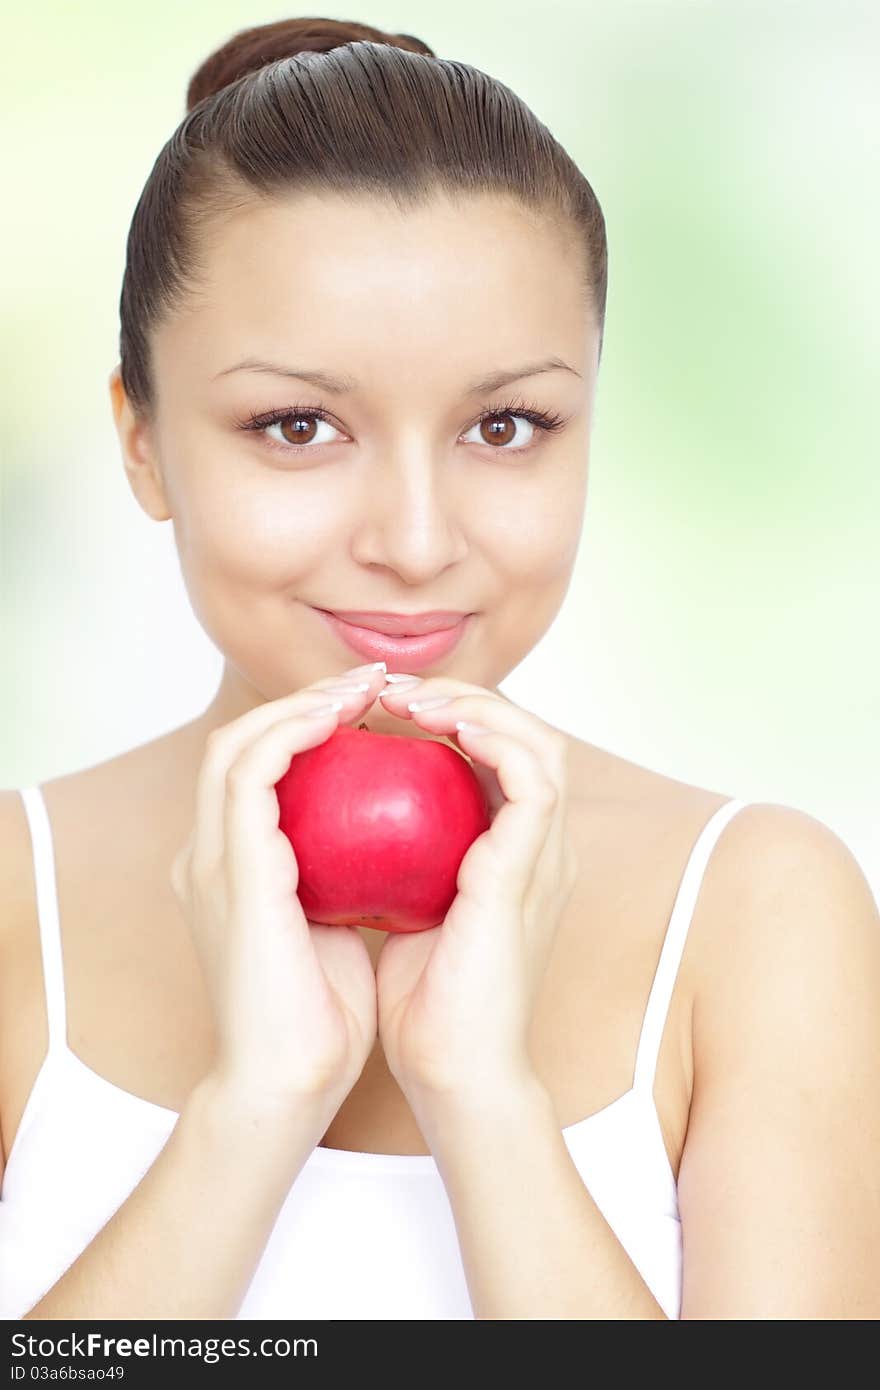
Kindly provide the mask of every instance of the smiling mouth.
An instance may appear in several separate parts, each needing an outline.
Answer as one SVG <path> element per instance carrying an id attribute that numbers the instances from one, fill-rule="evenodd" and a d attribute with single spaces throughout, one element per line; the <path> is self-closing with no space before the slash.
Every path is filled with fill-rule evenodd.
<path id="1" fill-rule="evenodd" d="M 319 609 L 318 611 L 356 628 L 372 631 L 390 638 L 418 637 L 456 628 L 470 614 L 460 611 L 436 610 L 419 614 L 407 614 L 387 612 Z"/>
<path id="2" fill-rule="evenodd" d="M 344 643 L 367 659 L 387 661 L 387 670 L 412 671 L 423 670 L 449 656 L 462 638 L 471 621 L 472 615 L 462 614 L 452 627 L 445 627 L 408 636 L 400 633 L 391 634 L 374 627 L 368 627 L 346 621 L 335 612 L 317 609 L 318 613 Z M 374 617 L 375 622 L 384 621 L 388 615 L 383 615 L 381 619 Z"/>

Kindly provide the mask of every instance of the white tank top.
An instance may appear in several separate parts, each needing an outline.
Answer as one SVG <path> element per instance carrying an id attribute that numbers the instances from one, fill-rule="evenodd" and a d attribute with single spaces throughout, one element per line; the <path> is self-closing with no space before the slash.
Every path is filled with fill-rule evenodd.
<path id="1" fill-rule="evenodd" d="M 40 786 L 20 789 L 30 825 L 50 1043 L 23 1113 L 0 1189 L 0 1318 L 19 1319 L 53 1286 L 130 1194 L 161 1152 L 179 1113 L 131 1094 L 91 1070 L 67 1045 L 63 966 L 51 828 Z M 391 1155 L 315 1147 L 291 1186 L 238 1312 L 239 1319 L 473 1319 L 451 1206 L 432 1155 Z M 570 1155 L 591 1195 L 669 1319 L 680 1317 L 681 1235 L 676 1186 L 652 1096 L 662 1034 L 693 910 L 711 851 L 727 823 L 745 803 L 732 798 L 711 815 L 691 851 L 673 907 L 642 1024 L 631 1088 L 595 1113 L 561 1130 Z"/>

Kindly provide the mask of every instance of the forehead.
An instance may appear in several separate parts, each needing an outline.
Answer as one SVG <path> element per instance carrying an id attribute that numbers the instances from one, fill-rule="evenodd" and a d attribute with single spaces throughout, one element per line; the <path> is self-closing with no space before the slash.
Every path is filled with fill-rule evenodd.
<path id="1" fill-rule="evenodd" d="M 454 201 L 441 195 L 405 211 L 380 198 L 302 195 L 290 200 L 258 202 L 216 220 L 199 249 L 200 279 L 192 304 L 157 331 L 156 366 L 161 371 L 161 357 L 208 377 L 247 352 L 281 361 L 303 357 L 361 378 L 388 368 L 399 376 L 474 376 L 509 357 L 517 361 L 552 353 L 584 357 L 589 316 L 582 287 L 583 259 L 575 230 L 499 196 L 469 195 Z"/>

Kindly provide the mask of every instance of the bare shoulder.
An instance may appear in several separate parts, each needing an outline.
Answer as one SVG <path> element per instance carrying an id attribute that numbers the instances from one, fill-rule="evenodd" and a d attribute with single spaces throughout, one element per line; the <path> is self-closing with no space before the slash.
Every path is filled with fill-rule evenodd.
<path id="1" fill-rule="evenodd" d="M 689 1255 L 684 1274 L 682 1317 L 877 1317 L 880 1313 L 880 1209 L 875 1160 L 880 1146 L 880 913 L 865 875 L 848 846 L 827 824 L 794 807 L 757 802 L 741 809 L 725 827 L 708 866 L 695 919 L 701 944 L 693 1014 L 694 1087 L 678 1183 L 679 1206 Z"/>
<path id="2" fill-rule="evenodd" d="M 119 865 L 129 848 L 143 855 L 147 829 L 155 828 L 158 848 L 168 833 L 176 833 L 175 809 L 187 809 L 186 794 L 191 785 L 190 765 L 197 765 L 200 743 L 193 725 L 187 725 L 82 769 L 39 782 L 50 821 L 55 856 L 82 866 Z M 33 923 L 35 902 L 32 840 L 23 799 L 19 788 L 2 788 L 0 798 L 0 938 L 4 951 L 14 951 L 25 927 Z"/>
<path id="3" fill-rule="evenodd" d="M 877 904 L 861 866 L 843 839 L 828 825 L 793 805 L 747 801 L 728 819 L 712 849 L 700 887 L 691 935 L 700 942 L 700 969 L 706 981 L 725 968 L 732 952 L 743 953 L 770 935 L 779 943 L 785 935 L 802 948 L 828 946 L 834 940 L 836 919 L 843 914 L 851 931 L 877 932 Z M 574 739 L 570 783 L 574 809 L 605 818 L 616 842 L 636 844 L 641 859 L 654 843 L 677 864 L 673 845 L 688 846 L 714 813 L 734 798 L 733 794 L 688 784 Z M 750 925 L 760 940 L 748 940 Z"/>
<path id="4" fill-rule="evenodd" d="M 0 930 L 5 948 L 14 936 L 15 927 L 22 919 L 32 901 L 34 892 L 30 833 L 23 799 L 18 789 L 3 787 L 0 791 L 0 905 Z"/>
<path id="5" fill-rule="evenodd" d="M 732 798 L 733 794 L 681 781 L 578 739 L 568 738 L 567 782 L 569 808 L 579 826 L 601 847 L 602 855 L 610 855 L 609 870 L 618 859 L 622 867 L 636 860 L 648 873 L 655 868 L 672 876 L 670 882 L 676 881 L 686 855 L 709 818 Z"/>
<path id="6" fill-rule="evenodd" d="M 843 947 L 847 938 L 861 937 L 863 946 L 870 948 L 880 926 L 877 905 L 863 869 L 845 841 L 828 825 L 797 807 L 773 803 L 748 803 L 731 819 L 721 835 L 707 867 L 700 910 L 711 913 L 716 929 L 705 934 L 715 960 L 707 984 L 732 957 L 766 968 L 772 955 L 792 951 L 812 953 L 814 957 Z"/>
<path id="7" fill-rule="evenodd" d="M 53 827 L 71 845 L 85 849 L 91 838 L 112 846 L 115 855 L 128 843 L 142 855 L 148 831 L 165 840 L 164 830 L 177 826 L 178 812 L 190 812 L 196 773 L 204 750 L 204 736 L 199 734 L 198 721 L 193 721 L 95 764 L 41 783 Z"/>
<path id="8" fill-rule="evenodd" d="M 826 823 L 795 807 L 773 803 L 748 803 L 727 823 L 710 857 L 694 916 L 698 951 L 693 1037 L 696 1075 L 706 1083 L 728 1070 L 734 1053 L 745 1067 L 750 1048 L 761 1049 L 752 1057 L 752 1066 L 772 1067 L 771 1048 L 780 1059 L 790 1046 L 795 1019 L 812 1010 L 814 1027 L 822 1014 L 828 1030 L 824 1045 L 831 1050 L 845 1033 L 834 1025 L 834 1010 L 843 1007 L 850 989 L 854 999 L 869 981 L 880 1021 L 880 914 L 867 878 L 850 848 Z M 768 1023 L 764 1030 L 743 1028 L 743 1021 L 757 1016 L 763 1001 Z"/>
<path id="9" fill-rule="evenodd" d="M 779 803 L 749 802 L 734 817 L 719 843 L 718 860 L 732 863 L 745 857 L 754 876 L 776 875 L 780 872 L 790 872 L 797 866 L 804 872 L 820 873 L 841 872 L 851 880 L 859 880 L 867 887 L 867 881 L 859 864 L 844 840 L 823 821 L 796 807 Z"/>
<path id="10" fill-rule="evenodd" d="M 712 1035 L 722 1016 L 729 1016 L 732 1029 L 748 1014 L 749 1002 L 760 979 L 775 979 L 777 990 L 797 989 L 792 959 L 804 970 L 812 960 L 815 975 L 842 959 L 861 962 L 861 969 L 880 970 L 880 915 L 870 885 L 851 849 L 830 826 L 793 805 L 747 801 L 727 820 L 712 847 L 699 888 L 682 963 L 682 991 L 692 997 L 695 1065 L 708 1066 Z M 642 892 L 632 873 L 637 865 L 640 885 L 653 884 L 661 899 L 670 904 L 684 865 L 703 827 L 734 796 L 680 781 L 575 741 L 570 780 L 574 815 L 585 828 L 583 842 L 596 844 L 595 865 L 605 891 L 623 892 L 631 903 Z"/>
<path id="11" fill-rule="evenodd" d="M 681 1318 L 878 1318 L 880 1306 L 880 911 L 864 872 L 846 842 L 827 824 L 794 806 L 747 801 L 723 825 L 705 865 L 684 952 L 677 1030 L 686 1077 L 661 1058 L 658 1109 L 671 1159 L 678 1154 L 677 1195 L 683 1238 Z M 598 834 L 606 880 L 619 882 L 628 924 L 639 920 L 646 882 L 667 902 L 674 887 L 671 858 L 684 862 L 688 845 L 727 798 L 623 763 L 592 758 L 596 777 L 575 798 L 589 806 L 594 786 L 605 802 L 589 819 Z M 632 865 L 638 853 L 638 873 L 620 874 L 621 863 Z"/>
<path id="12" fill-rule="evenodd" d="M 829 1028 L 826 1045 L 832 1049 L 845 1030 L 834 1027 L 834 1009 L 845 1006 L 850 990 L 854 1001 L 869 982 L 880 1019 L 880 912 L 863 870 L 847 844 L 826 823 L 792 806 L 755 802 L 744 807 L 725 828 L 707 871 L 701 911 L 711 917 L 711 929 L 702 934 L 706 948 L 695 1014 L 695 1051 L 705 1070 L 721 1067 L 737 1021 L 756 1009 L 762 999 L 772 1005 L 780 1049 L 787 1047 L 795 1011 L 822 1010 Z M 774 1039 L 763 1033 L 760 1044 L 765 1047 Z"/>
<path id="13" fill-rule="evenodd" d="M 578 740 L 570 741 L 568 771 L 568 803 L 582 876 L 574 915 L 578 925 L 573 949 L 585 953 L 590 972 L 599 969 L 609 956 L 609 943 L 625 955 L 625 986 L 633 1009 L 643 1009 L 685 867 L 700 835 L 715 814 L 734 798 L 731 793 L 679 780 Z M 671 1013 L 675 1016 L 670 1031 L 680 1034 L 679 1055 L 689 1059 L 691 1003 L 705 968 L 703 941 L 696 939 L 715 932 L 710 911 L 698 928 L 691 924 L 677 971 Z M 690 1063 L 686 1060 L 681 1090 L 684 1103 L 689 1095 Z"/>

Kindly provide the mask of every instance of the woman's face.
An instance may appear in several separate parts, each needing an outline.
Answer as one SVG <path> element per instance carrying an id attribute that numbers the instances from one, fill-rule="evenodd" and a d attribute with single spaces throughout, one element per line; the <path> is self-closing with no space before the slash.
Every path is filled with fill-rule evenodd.
<path id="1" fill-rule="evenodd" d="M 583 302 L 579 246 L 569 235 L 501 198 L 470 196 L 456 205 L 442 198 L 406 214 L 379 200 L 305 196 L 250 208 L 218 223 L 205 249 L 207 273 L 194 306 L 164 323 L 152 337 L 156 406 L 151 424 L 135 421 L 115 371 L 110 386 L 130 484 L 147 514 L 172 521 L 183 575 L 196 616 L 227 661 L 212 711 L 223 724 L 247 709 L 368 660 L 342 642 L 316 609 L 418 613 L 438 609 L 472 613 L 454 650 L 418 674 L 446 674 L 493 689 L 539 641 L 562 606 L 579 544 L 585 501 L 599 335 Z M 419 734 L 376 704 L 365 722 L 376 731 Z M 516 412 L 525 408 L 562 421 L 550 432 Z M 291 418 L 248 431 L 241 425 L 276 410 Z M 344 390 L 300 378 L 296 372 L 324 373 Z M 504 372 L 519 378 L 495 387 L 477 383 Z M 551 358 L 572 369 L 534 370 Z"/>

